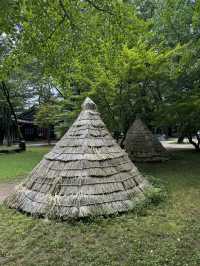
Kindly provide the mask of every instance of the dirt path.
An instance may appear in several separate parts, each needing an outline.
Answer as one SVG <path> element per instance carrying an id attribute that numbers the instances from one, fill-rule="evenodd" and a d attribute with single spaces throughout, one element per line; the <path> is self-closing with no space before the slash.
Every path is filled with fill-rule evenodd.
<path id="1" fill-rule="evenodd" d="M 186 150 L 190 149 L 193 150 L 191 149 L 195 150 L 194 149 L 193 145 L 189 144 L 178 144 L 171 141 L 161 141 L 161 142 L 165 148 L 167 148 L 169 150 Z"/>
<path id="2" fill-rule="evenodd" d="M 15 186 L 16 186 L 16 183 L 0 183 L 0 203 L 2 203 L 5 198 L 13 191 Z"/>

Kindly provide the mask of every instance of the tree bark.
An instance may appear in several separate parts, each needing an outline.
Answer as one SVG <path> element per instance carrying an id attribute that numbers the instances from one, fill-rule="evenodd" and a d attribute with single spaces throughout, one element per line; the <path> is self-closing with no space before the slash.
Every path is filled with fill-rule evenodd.
<path id="1" fill-rule="evenodd" d="M 0 127 L 0 145 L 4 144 L 3 143 L 4 134 L 3 129 L 2 131 Z"/>
<path id="2" fill-rule="evenodd" d="M 126 138 L 126 134 L 123 134 L 123 136 L 120 143 L 120 146 L 123 150 L 125 146 L 124 142 Z"/>
<path id="3" fill-rule="evenodd" d="M 24 139 L 19 126 L 16 114 L 15 113 L 12 103 L 10 99 L 10 94 L 8 89 L 4 81 L 1 82 L 1 87 L 4 97 L 5 95 L 5 99 L 6 99 L 12 114 L 14 118 L 15 124 L 16 126 L 19 139 L 19 148 L 23 150 L 26 150 L 26 147 Z"/>
<path id="4" fill-rule="evenodd" d="M 192 135 L 193 134 L 188 134 L 187 137 L 191 145 L 192 144 L 194 146 L 196 151 L 200 152 L 200 139 L 197 138 L 197 144 L 194 140 L 193 142 Z"/>
<path id="5" fill-rule="evenodd" d="M 12 144 L 11 136 L 10 132 L 10 128 L 8 128 L 7 131 L 6 142 L 6 144 L 9 148 Z"/>
<path id="6" fill-rule="evenodd" d="M 186 134 L 181 134 L 178 138 L 177 143 L 179 144 L 183 144 L 183 142 L 186 136 L 184 135 Z"/>
<path id="7" fill-rule="evenodd" d="M 47 130 L 47 141 L 49 146 L 51 143 L 51 133 L 50 135 L 51 131 L 51 129 L 50 126 Z"/>

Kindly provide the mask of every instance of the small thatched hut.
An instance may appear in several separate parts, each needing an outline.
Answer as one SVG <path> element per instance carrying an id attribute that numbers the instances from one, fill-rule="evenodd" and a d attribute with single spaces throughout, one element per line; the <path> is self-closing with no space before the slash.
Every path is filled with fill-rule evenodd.
<path id="1" fill-rule="evenodd" d="M 133 209 L 136 203 L 141 200 L 145 200 L 144 191 L 149 185 L 148 183 L 130 160 L 125 152 L 118 145 L 109 133 L 101 119 L 94 102 L 87 98 L 82 105 L 82 111 L 77 119 L 68 131 L 52 150 L 42 160 L 29 175 L 26 181 L 17 187 L 15 192 L 5 201 L 8 206 L 34 215 L 45 216 L 64 219 L 100 215 L 104 215 L 127 211 Z"/>
<path id="2" fill-rule="evenodd" d="M 150 162 L 163 161 L 168 160 L 168 154 L 166 150 L 162 145 L 160 142 L 152 133 L 144 123 L 141 119 L 137 118 L 129 129 L 126 136 L 124 144 L 126 150 L 128 154 L 132 161 L 143 162 Z"/>

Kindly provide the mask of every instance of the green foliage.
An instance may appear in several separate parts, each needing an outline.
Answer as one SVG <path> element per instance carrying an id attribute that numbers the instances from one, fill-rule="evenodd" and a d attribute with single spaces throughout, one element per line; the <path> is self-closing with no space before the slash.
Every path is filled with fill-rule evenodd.
<path id="1" fill-rule="evenodd" d="M 11 33 L 16 30 L 14 28 L 14 27 L 19 20 L 20 18 L 20 14 L 19 3 L 18 1 L 6 0 L 1 0 L 0 5 L 0 34 L 2 34 L 2 32 Z"/>
<path id="2" fill-rule="evenodd" d="M 172 125 L 179 128 L 180 132 L 192 128 L 191 134 L 195 134 L 199 123 L 194 117 L 197 110 L 196 99 L 198 98 L 200 61 L 199 60 L 199 1 L 192 1 L 182 0 L 176 1 L 168 0 L 164 1 L 158 0 L 95 1 L 94 0 L 76 1 L 63 0 L 49 1 L 40 0 L 36 1 L 24 0 L 26 1 L 2 1 L 5 5 L 0 13 L 0 22 L 4 36 L 4 48 L 0 57 L 0 79 L 15 83 L 14 90 L 26 99 L 30 99 L 32 94 L 35 98 L 49 97 L 49 84 L 53 88 L 57 88 L 64 99 L 59 101 L 59 113 L 60 121 L 65 121 L 59 128 L 63 131 L 68 128 L 80 109 L 80 103 L 86 95 L 90 95 L 97 103 L 107 126 L 118 136 L 121 132 L 125 133 L 138 112 L 150 125 Z M 5 20 L 3 16 L 4 11 L 9 20 Z M 188 121 L 189 127 L 184 124 Z"/>
<path id="3" fill-rule="evenodd" d="M 183 44 L 189 42 L 193 36 L 194 33 L 192 27 L 192 20 L 194 8 L 194 2 L 186 0 L 180 0 L 176 1 L 170 0 L 163 1 L 159 0 L 161 1 L 157 1 L 156 7 L 154 11 L 154 14 L 152 18 L 153 24 L 153 37 L 154 41 L 161 43 L 168 47 L 174 47 L 179 43 Z"/>
<path id="4" fill-rule="evenodd" d="M 145 197 L 146 196 L 148 200 L 147 202 L 148 204 L 152 204 L 157 205 L 165 199 L 167 198 L 166 196 L 166 192 L 164 192 L 161 188 L 155 187 L 150 189 L 145 193 Z"/>
<path id="5" fill-rule="evenodd" d="M 49 103 L 45 103 L 41 104 L 36 114 L 35 118 L 35 122 L 38 126 L 46 128 L 49 128 L 50 126 L 55 124 L 57 116 L 58 109 L 56 105 L 52 103 L 48 102 Z"/>
<path id="6" fill-rule="evenodd" d="M 91 94 L 94 98 L 103 114 L 104 119 L 111 129 L 119 130 L 125 133 L 136 114 L 140 113 L 140 116 L 147 120 L 152 119 L 151 114 L 157 107 L 162 100 L 162 94 L 164 89 L 166 88 L 171 77 L 171 69 L 169 69 L 169 64 L 173 62 L 173 58 L 179 48 L 168 50 L 158 53 L 156 47 L 149 48 L 148 46 L 143 43 L 139 42 L 132 48 L 124 47 L 109 70 L 109 74 L 104 67 L 98 69 L 98 73 L 96 76 L 96 81 L 93 81 L 93 88 Z"/>

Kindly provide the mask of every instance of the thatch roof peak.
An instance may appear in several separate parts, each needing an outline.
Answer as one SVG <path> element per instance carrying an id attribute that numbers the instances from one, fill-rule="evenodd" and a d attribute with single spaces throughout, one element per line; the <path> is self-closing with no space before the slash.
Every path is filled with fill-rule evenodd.
<path id="1" fill-rule="evenodd" d="M 84 101 L 82 105 L 82 109 L 85 110 L 96 110 L 97 108 L 95 103 L 88 97 L 84 100 Z"/>
<path id="2" fill-rule="evenodd" d="M 146 130 L 150 131 L 146 124 L 144 122 L 140 117 L 136 117 L 135 121 L 134 122 L 131 127 L 132 128 L 134 129 L 137 128 L 137 130 Z"/>

